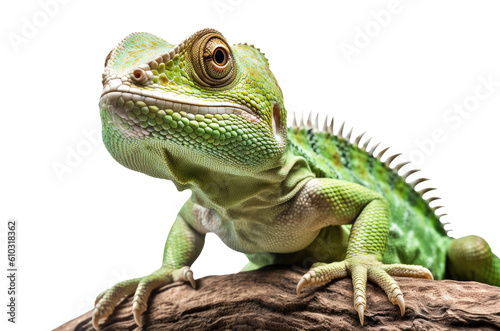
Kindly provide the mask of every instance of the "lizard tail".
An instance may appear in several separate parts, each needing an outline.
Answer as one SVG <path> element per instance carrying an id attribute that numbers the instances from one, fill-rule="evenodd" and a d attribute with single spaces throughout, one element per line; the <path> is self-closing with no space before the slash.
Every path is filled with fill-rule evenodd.
<path id="1" fill-rule="evenodd" d="M 489 245 L 483 238 L 476 236 L 468 236 L 452 240 L 448 246 L 447 259 L 447 266 L 448 278 L 460 280 L 468 280 L 476 281 L 496 286 L 500 286 L 500 260 L 491 250 Z"/>

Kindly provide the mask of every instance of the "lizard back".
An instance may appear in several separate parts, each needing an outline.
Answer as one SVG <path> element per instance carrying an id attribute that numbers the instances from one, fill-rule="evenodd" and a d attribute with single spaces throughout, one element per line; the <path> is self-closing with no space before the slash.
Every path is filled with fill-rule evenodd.
<path id="1" fill-rule="evenodd" d="M 333 134 L 333 122 L 322 130 L 313 129 L 309 119 L 307 125 L 297 125 L 294 119 L 294 125 L 288 130 L 288 144 L 294 154 L 304 157 L 317 177 L 326 178 L 332 178 L 354 182 L 369 188 L 379 193 L 386 198 L 390 205 L 391 217 L 389 240 L 386 252 L 384 256 L 384 263 L 404 263 L 426 265 L 433 273 L 436 279 L 441 279 L 445 277 L 446 251 L 450 237 L 433 209 L 429 204 L 434 198 L 425 199 L 421 196 L 430 190 L 424 189 L 419 192 L 415 191 L 415 186 L 423 180 L 417 180 L 412 183 L 407 183 L 406 178 L 416 171 L 410 171 L 403 175 L 399 175 L 398 171 L 408 163 L 401 163 L 391 168 L 390 164 L 398 155 L 390 156 L 384 163 L 380 159 L 387 149 L 383 150 L 376 157 L 373 153 L 378 144 L 368 150 L 369 139 L 362 146 L 358 146 L 362 136 L 357 137 L 354 142 L 350 141 L 351 132 L 343 136 L 343 124 L 337 135 Z"/>

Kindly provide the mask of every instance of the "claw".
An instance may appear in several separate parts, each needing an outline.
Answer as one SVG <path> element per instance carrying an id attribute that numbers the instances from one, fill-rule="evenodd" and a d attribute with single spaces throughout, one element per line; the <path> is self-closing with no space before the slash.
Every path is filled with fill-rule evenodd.
<path id="1" fill-rule="evenodd" d="M 302 288 L 305 287 L 307 280 L 305 278 L 301 278 L 301 279 L 298 284 L 297 287 L 297 295 L 300 295 Z"/>
<path id="2" fill-rule="evenodd" d="M 98 312 L 97 308 L 96 310 L 95 308 L 92 315 L 92 323 L 95 330 L 99 330 L 98 322 L 99 322 L 100 317 L 97 316 Z"/>
<path id="3" fill-rule="evenodd" d="M 193 273 L 191 269 L 187 269 L 185 272 L 185 277 L 190 283 L 194 290 L 195 288 L 196 290 L 196 283 L 194 279 Z"/>
<path id="4" fill-rule="evenodd" d="M 401 311 L 401 316 L 404 316 L 405 312 L 405 303 L 402 295 L 400 294 L 401 295 L 397 295 L 396 300 L 395 298 L 396 303 L 399 307 Z"/>
<path id="5" fill-rule="evenodd" d="M 301 291 L 303 287 L 307 286 L 306 282 L 307 283 L 309 283 L 311 280 L 311 273 L 312 273 L 311 271 L 303 275 L 301 279 L 297 285 L 297 295 L 300 295 Z"/>
<path id="6" fill-rule="evenodd" d="M 357 306 L 356 309 L 358 313 L 361 325 L 363 326 L 364 320 L 364 311 L 365 309 L 363 305 L 361 304 Z"/>
<path id="7" fill-rule="evenodd" d="M 110 311 L 104 307 L 105 308 L 99 306 L 95 307 L 92 314 L 92 324 L 95 330 L 99 330 L 99 321 L 106 318 L 111 314 L 112 310 Z"/>
<path id="8" fill-rule="evenodd" d="M 139 327 L 143 327 L 141 317 L 142 311 L 140 311 L 138 302 L 134 302 L 133 305 L 132 310 L 133 308 L 133 314 L 135 322 Z"/>
<path id="9" fill-rule="evenodd" d="M 172 272 L 173 280 L 176 281 L 189 281 L 191 285 L 195 290 L 196 288 L 196 282 L 195 282 L 192 270 L 187 266 L 186 266 L 176 270 Z"/>
<path id="10" fill-rule="evenodd" d="M 425 270 L 423 270 L 424 272 L 425 278 L 430 280 L 434 280 L 433 276 L 431 271 L 426 268 L 422 268 Z"/>

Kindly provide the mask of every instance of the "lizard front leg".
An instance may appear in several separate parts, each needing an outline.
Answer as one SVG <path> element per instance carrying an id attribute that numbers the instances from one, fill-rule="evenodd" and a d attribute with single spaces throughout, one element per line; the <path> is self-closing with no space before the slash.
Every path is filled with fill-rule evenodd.
<path id="1" fill-rule="evenodd" d="M 340 180 L 328 179 L 316 179 L 310 181 L 306 187 L 309 196 L 309 200 L 315 208 L 315 218 L 320 226 L 348 224 L 353 224 L 349 238 L 346 255 L 343 261 L 328 263 L 317 263 L 305 274 L 299 282 L 297 288 L 298 295 L 304 286 L 325 284 L 334 279 L 351 276 L 354 290 L 354 306 L 359 316 L 362 325 L 366 306 L 366 284 L 367 280 L 373 281 L 383 289 L 392 303 L 399 306 L 403 315 L 405 311 L 405 305 L 402 292 L 392 276 L 405 276 L 432 279 L 432 275 L 429 270 L 421 266 L 397 264 L 383 265 L 382 260 L 388 238 L 390 214 L 387 201 L 377 193 L 357 184 Z"/>
<path id="2" fill-rule="evenodd" d="M 127 296 L 134 294 L 132 310 L 136 323 L 142 327 L 141 315 L 147 308 L 147 302 L 151 292 L 155 289 L 175 281 L 189 281 L 195 289 L 195 282 L 190 267 L 200 254 L 204 244 L 205 234 L 196 231 L 192 226 L 194 217 L 192 211 L 193 203 L 189 200 L 183 207 L 179 213 L 169 233 L 165 246 L 162 266 L 157 270 L 147 276 L 124 281 L 117 284 L 98 295 L 92 317 L 94 329 L 99 329 L 98 324 L 100 320 L 111 315 L 117 305 Z"/>

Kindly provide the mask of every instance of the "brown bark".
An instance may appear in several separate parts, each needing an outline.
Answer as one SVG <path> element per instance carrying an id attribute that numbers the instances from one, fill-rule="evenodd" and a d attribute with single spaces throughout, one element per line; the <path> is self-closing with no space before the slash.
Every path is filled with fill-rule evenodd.
<path id="1" fill-rule="evenodd" d="M 148 311 L 142 315 L 144 328 L 135 325 L 131 311 L 131 298 L 124 300 L 111 316 L 100 324 L 102 330 L 217 330 L 221 329 L 240 330 L 387 330 L 438 330 L 463 329 L 500 330 L 500 288 L 474 282 L 434 281 L 396 277 L 405 296 L 406 314 L 401 318 L 398 307 L 391 304 L 382 290 L 371 283 L 367 283 L 367 297 L 368 303 L 365 315 L 365 326 L 361 327 L 353 306 L 353 291 L 350 279 L 341 279 L 324 286 L 306 287 L 299 298 L 296 294 L 296 284 L 305 270 L 278 266 L 274 266 L 254 271 L 220 276 L 210 276 L 197 280 L 197 290 L 193 290 L 188 284 L 174 283 L 154 292 L 148 303 Z M 91 311 L 55 329 L 59 331 L 68 330 L 92 330 Z"/>

